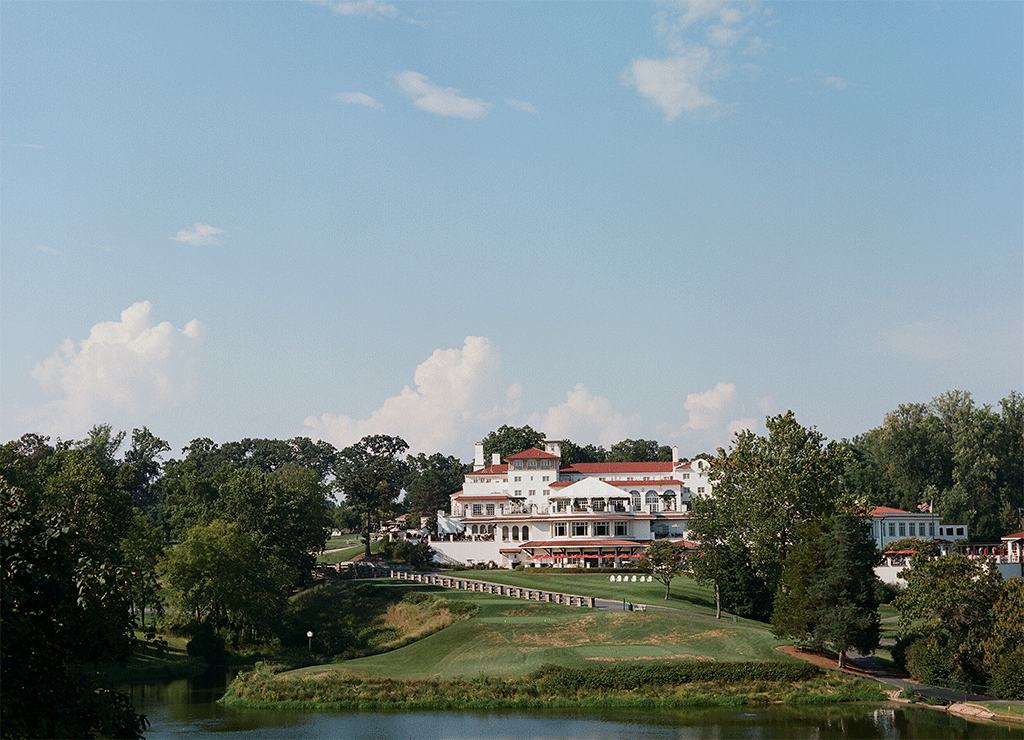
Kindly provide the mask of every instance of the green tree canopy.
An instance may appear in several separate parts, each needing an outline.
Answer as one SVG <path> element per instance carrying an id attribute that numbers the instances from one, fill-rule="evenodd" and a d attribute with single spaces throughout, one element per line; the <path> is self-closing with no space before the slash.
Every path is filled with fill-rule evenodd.
<path id="1" fill-rule="evenodd" d="M 682 545 L 666 540 L 652 542 L 647 548 L 639 564 L 639 568 L 653 576 L 655 580 L 666 586 L 665 601 L 669 599 L 671 582 L 677 577 L 684 574 L 687 570 L 684 561 L 684 549 Z"/>
<path id="2" fill-rule="evenodd" d="M 528 425 L 517 427 L 502 425 L 498 430 L 492 431 L 482 440 L 485 456 L 485 461 L 489 462 L 493 453 L 498 453 L 503 460 L 509 456 L 534 447 L 541 448 L 545 439 L 544 433 L 536 431 Z"/>
<path id="3" fill-rule="evenodd" d="M 214 520 L 208 525 L 200 525 L 189 531 L 183 541 L 170 551 L 164 565 L 164 575 L 173 603 L 184 612 L 209 621 L 217 630 L 228 624 L 242 630 L 243 637 L 265 635 L 273 630 L 283 605 L 283 596 L 257 543 L 236 524 L 222 520 Z"/>
<path id="4" fill-rule="evenodd" d="M 656 440 L 632 439 L 626 439 L 612 445 L 608 453 L 607 462 L 667 462 L 672 460 L 672 447 L 660 445 Z"/>
<path id="5" fill-rule="evenodd" d="M 800 523 L 798 530 L 798 540 L 787 556 L 772 616 L 773 634 L 804 640 L 815 648 L 830 643 L 839 655 L 839 668 L 845 667 L 846 651 L 854 648 L 863 653 L 871 653 L 878 645 L 880 625 L 877 596 L 877 578 L 873 570 L 876 560 L 876 552 L 867 521 L 851 515 L 838 515 L 831 519 Z"/>
<path id="6" fill-rule="evenodd" d="M 339 453 L 336 471 L 335 485 L 344 497 L 347 505 L 359 513 L 362 525 L 366 556 L 370 555 L 371 532 L 373 525 L 389 515 L 408 473 L 408 464 L 400 457 L 408 448 L 407 442 L 398 437 L 383 435 L 365 436 L 357 443 L 346 448 Z"/>
<path id="7" fill-rule="evenodd" d="M 132 623 L 124 593 L 110 585 L 120 582 L 124 574 L 110 562 L 97 562 L 84 554 L 77 529 L 60 514 L 34 512 L 26 496 L 0 480 L 0 576 L 2 663 L 2 732 L 5 737 L 51 738 L 141 737 L 147 721 L 133 710 L 129 697 L 104 683 L 98 664 L 127 660 L 132 638 Z"/>
<path id="8" fill-rule="evenodd" d="M 846 449 L 834 442 L 828 442 L 816 429 L 801 427 L 790 410 L 787 414 L 766 418 L 767 438 L 746 430 L 736 434 L 732 448 L 727 452 L 721 448 L 711 468 L 710 478 L 714 487 L 713 502 L 707 505 L 696 504 L 691 524 L 697 537 L 713 537 L 728 543 L 731 548 L 743 547 L 749 549 L 751 565 L 770 593 L 776 592 L 785 558 L 798 539 L 796 527 L 799 523 L 827 517 L 850 508 L 852 501 L 842 485 L 842 475 L 847 459 Z M 713 535 L 710 517 L 722 531 Z"/>
<path id="9" fill-rule="evenodd" d="M 450 495 L 462 489 L 466 474 L 471 467 L 464 464 L 457 458 L 436 453 L 428 457 L 423 453 L 407 456 L 409 472 L 404 485 L 406 493 L 405 500 L 409 510 L 424 517 L 435 516 L 439 510 L 448 511 L 450 504 Z"/>

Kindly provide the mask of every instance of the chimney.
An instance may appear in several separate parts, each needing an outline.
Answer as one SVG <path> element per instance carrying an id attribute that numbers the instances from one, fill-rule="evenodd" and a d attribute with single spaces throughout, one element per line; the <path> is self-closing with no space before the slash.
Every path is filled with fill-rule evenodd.
<path id="1" fill-rule="evenodd" d="M 678 465 L 679 461 L 679 450 L 678 446 L 672 446 L 672 462 L 673 466 Z"/>
<path id="2" fill-rule="evenodd" d="M 545 451 L 558 457 L 561 458 L 561 450 L 562 440 L 545 440 L 544 443 Z"/>
<path id="3" fill-rule="evenodd" d="M 492 460 L 491 465 L 496 466 L 501 464 L 501 458 L 500 453 L 492 453 Z"/>
<path id="4" fill-rule="evenodd" d="M 475 446 L 475 450 L 474 463 L 473 467 L 474 471 L 482 469 L 484 466 L 484 456 L 483 443 L 478 441 Z"/>

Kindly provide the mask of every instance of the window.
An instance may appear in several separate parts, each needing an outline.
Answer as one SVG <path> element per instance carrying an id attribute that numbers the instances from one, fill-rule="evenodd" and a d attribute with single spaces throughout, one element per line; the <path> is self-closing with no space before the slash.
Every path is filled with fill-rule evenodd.
<path id="1" fill-rule="evenodd" d="M 555 508 L 556 512 L 565 512 L 567 508 L 567 501 L 563 500 L 560 500 L 555 502 Z"/>
<path id="2" fill-rule="evenodd" d="M 705 492 L 705 488 L 703 487 L 698 487 L 697 489 L 697 493 L 699 494 L 703 494 Z"/>
<path id="3" fill-rule="evenodd" d="M 935 525 L 934 520 L 933 522 L 929 522 L 929 535 L 930 537 L 934 537 L 935 533 Z"/>
<path id="4" fill-rule="evenodd" d="M 614 523 L 615 532 L 615 536 L 627 536 L 627 522 L 621 521 Z"/>
<path id="5" fill-rule="evenodd" d="M 493 516 L 495 513 L 495 503 L 487 503 L 486 506 L 486 512 L 488 516 Z"/>
<path id="6" fill-rule="evenodd" d="M 524 541 L 529 539 L 529 527 L 524 525 L 522 528 L 522 538 Z"/>
<path id="7" fill-rule="evenodd" d="M 916 523 L 910 523 L 909 526 L 909 536 L 912 537 L 916 537 Z"/>
<path id="8" fill-rule="evenodd" d="M 906 530 L 905 523 L 903 522 L 899 522 L 898 526 L 899 530 L 899 535 L 901 538 L 905 536 L 906 536 Z"/>
<path id="9" fill-rule="evenodd" d="M 553 528 L 553 532 L 555 537 L 565 537 L 567 532 L 567 527 L 566 523 L 562 522 L 563 523 L 555 523 Z"/>
<path id="10" fill-rule="evenodd" d="M 513 467 L 517 469 L 521 469 L 523 466 L 523 461 L 519 459 L 513 461 Z"/>
<path id="11" fill-rule="evenodd" d="M 593 526 L 593 532 L 594 536 L 608 536 L 610 532 L 610 526 L 608 522 L 595 522 Z"/>
<path id="12" fill-rule="evenodd" d="M 514 482 L 521 482 L 521 476 L 514 476 Z"/>
<path id="13" fill-rule="evenodd" d="M 537 468 L 537 460 L 535 459 L 529 459 L 527 462 L 527 467 L 533 469 Z"/>
<path id="14" fill-rule="evenodd" d="M 572 522 L 571 528 L 572 536 L 577 537 L 585 537 L 588 533 L 588 524 L 585 522 Z"/>
<path id="15" fill-rule="evenodd" d="M 483 508 L 481 504 L 472 504 L 472 512 L 473 516 L 481 516 L 483 513 Z"/>
<path id="16" fill-rule="evenodd" d="M 605 509 L 605 501 L 602 499 L 592 499 L 592 510 L 596 512 L 603 512 Z"/>
<path id="17" fill-rule="evenodd" d="M 545 459 L 541 461 L 541 467 L 544 468 L 550 468 L 551 464 L 551 462 L 549 459 Z"/>
<path id="18" fill-rule="evenodd" d="M 682 478 L 685 480 L 689 479 L 690 474 L 688 473 L 683 473 Z"/>
<path id="19" fill-rule="evenodd" d="M 639 511 L 641 508 L 641 497 L 639 491 L 631 491 L 632 506 L 634 511 Z"/>
<path id="20" fill-rule="evenodd" d="M 509 539 L 509 527 L 505 525 L 502 529 L 502 539 L 506 541 Z"/>
<path id="21" fill-rule="evenodd" d="M 963 536 L 964 532 L 964 528 L 962 527 L 957 527 L 956 532 L 957 536 Z"/>
<path id="22" fill-rule="evenodd" d="M 550 476 L 546 475 L 542 477 L 542 482 L 547 482 L 550 480 Z"/>
<path id="23" fill-rule="evenodd" d="M 519 527 L 517 526 L 513 526 L 512 531 L 512 538 L 515 542 L 519 540 Z"/>
<path id="24" fill-rule="evenodd" d="M 889 522 L 888 527 L 889 532 L 888 533 L 890 537 L 896 537 L 896 526 L 894 522 Z"/>

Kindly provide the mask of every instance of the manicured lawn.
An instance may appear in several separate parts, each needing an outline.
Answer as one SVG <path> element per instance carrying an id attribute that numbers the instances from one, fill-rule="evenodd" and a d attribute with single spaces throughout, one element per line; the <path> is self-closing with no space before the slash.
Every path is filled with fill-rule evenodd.
<path id="1" fill-rule="evenodd" d="M 773 648 L 779 643 L 766 630 L 671 613 L 647 612 L 606 612 L 447 589 L 446 599 L 470 601 L 480 607 L 478 615 L 401 649 L 374 656 L 302 669 L 297 674 L 315 674 L 338 671 L 365 677 L 389 677 L 399 680 L 411 679 L 473 677 L 481 674 L 503 676 L 523 674 L 549 662 L 564 666 L 587 666 L 597 661 L 644 660 L 788 661 L 792 659 Z M 431 586 L 423 589 L 436 592 Z"/>
<path id="2" fill-rule="evenodd" d="M 365 547 L 355 535 L 356 544 L 349 546 L 343 544 L 338 546 L 345 548 L 334 552 L 318 554 L 317 558 L 317 562 L 326 563 L 336 563 L 347 562 L 365 551 Z M 371 552 L 375 553 L 380 552 L 383 542 L 381 541 L 371 542 Z M 330 541 L 327 548 L 330 549 Z"/>
<path id="3" fill-rule="evenodd" d="M 543 569 L 516 571 L 500 569 L 496 570 L 469 570 L 452 574 L 461 577 L 528 588 L 533 588 L 627 602 L 669 607 L 713 616 L 715 612 L 713 588 L 699 585 L 690 577 L 678 577 L 672 581 L 669 599 L 665 600 L 665 586 L 657 582 L 611 582 L 607 573 L 597 574 L 571 573 L 553 569 Z M 740 618 L 737 622 L 768 629 L 766 624 Z M 723 614 L 723 622 L 732 620 L 732 615 Z"/>

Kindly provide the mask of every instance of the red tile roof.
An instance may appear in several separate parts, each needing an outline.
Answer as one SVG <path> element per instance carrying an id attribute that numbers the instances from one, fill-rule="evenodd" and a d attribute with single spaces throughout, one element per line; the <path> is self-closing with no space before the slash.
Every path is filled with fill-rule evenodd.
<path id="1" fill-rule="evenodd" d="M 577 474 L 590 475 L 595 475 L 603 473 L 608 474 L 647 473 L 671 473 L 675 469 L 672 462 L 646 462 L 642 463 L 630 462 L 621 462 L 619 463 L 577 463 L 569 465 L 563 465 L 560 472 L 567 475 Z"/>
<path id="2" fill-rule="evenodd" d="M 531 448 L 515 454 L 507 456 L 505 460 L 524 459 L 547 459 L 556 460 L 561 459 L 557 456 L 543 451 L 537 448 Z"/>
<path id="3" fill-rule="evenodd" d="M 601 481 L 615 487 L 632 488 L 640 489 L 653 486 L 684 486 L 683 482 L 673 479 L 648 479 L 644 480 L 607 480 Z M 561 480 L 549 484 L 549 488 L 564 488 L 583 481 L 575 481 Z"/>
<path id="4" fill-rule="evenodd" d="M 911 512 L 888 507 L 880 506 L 873 509 L 868 514 L 873 517 L 877 517 L 891 515 L 911 514 Z"/>
<path id="5" fill-rule="evenodd" d="M 466 474 L 469 476 L 496 476 L 507 475 L 509 465 L 505 464 L 500 464 L 498 465 L 492 465 Z"/>
<path id="6" fill-rule="evenodd" d="M 617 540 L 585 539 L 574 539 L 572 540 L 561 540 L 531 541 L 520 544 L 520 548 L 565 548 L 594 547 L 598 546 L 605 547 L 629 547 L 642 546 L 650 543 L 645 541 Z"/>

